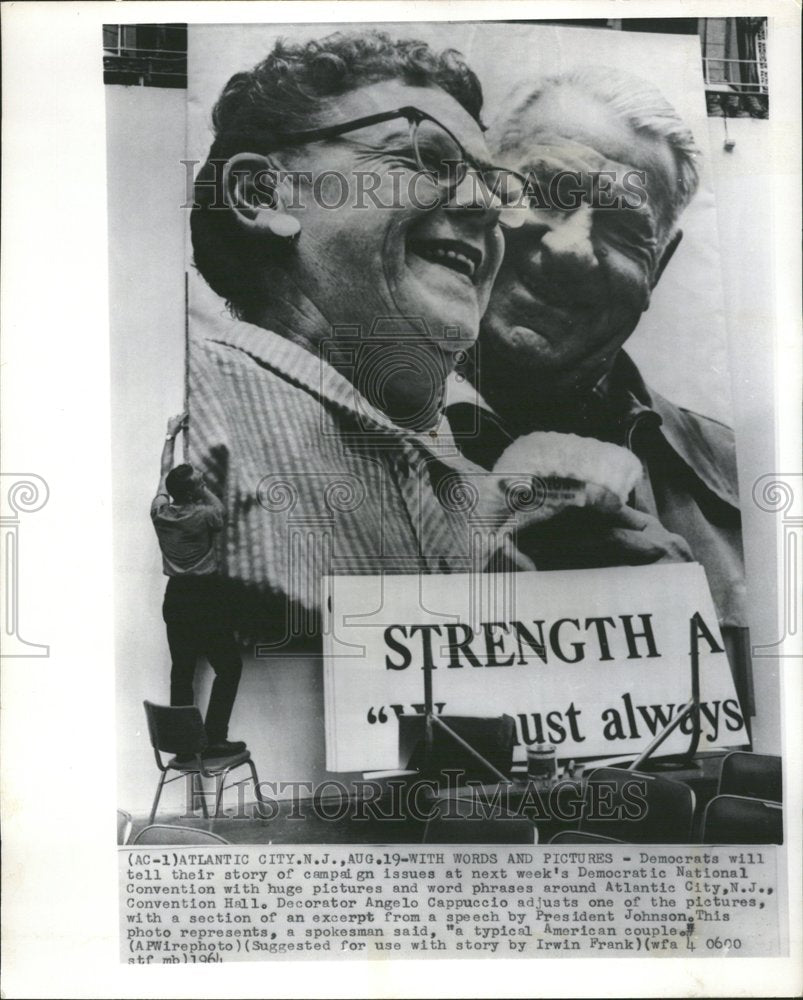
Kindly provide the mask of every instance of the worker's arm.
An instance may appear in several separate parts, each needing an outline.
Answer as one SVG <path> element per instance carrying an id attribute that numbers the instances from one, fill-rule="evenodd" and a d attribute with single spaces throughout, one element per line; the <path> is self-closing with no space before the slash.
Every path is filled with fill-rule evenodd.
<path id="1" fill-rule="evenodd" d="M 165 442 L 162 451 L 160 463 L 160 478 L 155 500 L 161 496 L 168 497 L 166 486 L 166 477 L 173 467 L 175 439 L 181 429 L 185 426 L 188 417 L 187 413 L 182 413 L 170 418 L 167 423 Z"/>

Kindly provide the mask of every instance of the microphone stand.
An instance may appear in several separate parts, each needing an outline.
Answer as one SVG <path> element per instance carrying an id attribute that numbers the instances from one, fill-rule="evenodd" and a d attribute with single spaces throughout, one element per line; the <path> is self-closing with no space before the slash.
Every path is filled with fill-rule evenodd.
<path id="1" fill-rule="evenodd" d="M 693 759 L 698 749 L 700 736 L 700 689 L 699 666 L 699 635 L 697 625 L 701 620 L 699 612 L 695 612 L 690 621 L 691 699 L 675 716 L 669 724 L 659 733 L 633 762 L 628 769 L 639 770 L 648 762 L 654 753 L 686 718 L 693 718 L 690 746 L 683 756 L 683 766 L 694 766 Z"/>
<path id="2" fill-rule="evenodd" d="M 513 781 L 501 772 L 437 715 L 434 710 L 432 676 L 432 667 L 425 664 L 423 668 L 424 678 L 424 734 L 425 752 L 424 757 L 427 769 L 431 768 L 431 763 L 434 757 L 434 745 L 435 727 L 443 732 L 474 759 L 491 773 L 498 782 L 508 785 L 512 785 Z"/>

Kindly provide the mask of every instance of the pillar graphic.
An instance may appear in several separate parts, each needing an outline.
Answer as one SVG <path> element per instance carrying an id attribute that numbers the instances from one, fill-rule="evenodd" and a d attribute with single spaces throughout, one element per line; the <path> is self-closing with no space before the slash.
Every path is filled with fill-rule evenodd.
<path id="1" fill-rule="evenodd" d="M 0 601 L 0 654 L 4 657 L 49 657 L 49 646 L 28 641 L 19 634 L 19 607 L 20 513 L 35 513 L 46 504 L 49 496 L 48 485 L 39 475 L 27 473 L 0 473 L 2 491 L 0 498 L 0 549 L 3 571 L 3 595 Z"/>
<path id="2" fill-rule="evenodd" d="M 803 475 L 797 474 L 767 474 L 757 479 L 752 490 L 754 502 L 763 511 L 780 514 L 782 521 L 782 540 L 780 560 L 781 594 L 781 622 L 783 634 L 776 642 L 753 646 L 752 651 L 755 657 L 778 658 L 792 656 L 800 657 L 800 653 L 784 652 L 783 647 L 790 640 L 799 638 L 801 622 L 800 587 L 800 577 L 803 559 L 803 516 L 800 512 L 803 495 Z"/>

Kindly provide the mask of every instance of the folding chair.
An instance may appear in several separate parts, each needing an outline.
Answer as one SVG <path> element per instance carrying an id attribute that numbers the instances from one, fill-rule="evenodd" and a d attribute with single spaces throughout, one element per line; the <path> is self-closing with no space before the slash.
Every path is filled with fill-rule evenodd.
<path id="1" fill-rule="evenodd" d="M 127 811 L 117 809 L 117 845 L 126 845 L 132 829 L 132 817 Z"/>
<path id="2" fill-rule="evenodd" d="M 782 765 L 780 756 L 755 754 L 742 751 L 734 751 L 723 759 L 717 795 L 740 796 L 778 803 L 782 802 Z"/>
<path id="3" fill-rule="evenodd" d="M 592 833 L 587 833 L 577 830 L 567 830 L 559 832 L 552 836 L 548 842 L 550 844 L 584 844 L 588 843 L 601 844 L 621 844 L 625 842 L 614 838 Z"/>
<path id="4" fill-rule="evenodd" d="M 781 804 L 742 796 L 718 795 L 707 804 L 703 819 L 702 842 L 706 844 L 781 844 L 783 840 L 783 812 Z"/>
<path id="5" fill-rule="evenodd" d="M 433 814 L 427 821 L 423 838 L 423 843 L 492 844 L 538 844 L 538 830 L 533 822 L 501 806 L 491 798 L 490 802 L 485 795 L 475 796 L 469 787 L 456 793 L 439 795 L 433 802 Z M 504 791 L 505 786 L 496 786 L 498 790 Z"/>
<path id="6" fill-rule="evenodd" d="M 199 787 L 203 816 L 208 819 L 208 811 L 201 778 L 214 778 L 216 782 L 215 811 L 213 816 L 218 817 L 222 795 L 227 777 L 231 771 L 246 765 L 250 770 L 258 803 L 262 804 L 257 773 L 249 751 L 226 757 L 204 759 L 202 755 L 208 744 L 208 740 L 200 711 L 196 706 L 174 707 L 157 705 L 145 700 L 144 704 L 150 737 L 157 765 L 161 773 L 148 823 L 153 824 L 162 791 L 164 785 L 191 774 L 193 792 Z M 173 754 L 187 759 L 179 760 L 174 755 L 166 764 L 162 761 L 161 752 Z M 177 772 L 174 777 L 168 778 L 168 772 Z"/>
<path id="7" fill-rule="evenodd" d="M 176 845 L 229 844 L 226 839 L 213 832 L 183 826 L 164 824 L 153 824 L 145 827 L 133 838 L 132 845 Z"/>
<path id="8" fill-rule="evenodd" d="M 461 741 L 435 725 L 432 733 L 433 739 L 431 747 L 427 747 L 425 737 L 426 720 L 424 715 L 402 715 L 399 719 L 399 741 L 401 766 L 418 771 L 422 777 L 436 781 L 440 786 L 454 783 L 455 778 L 450 779 L 445 776 L 446 772 L 460 772 L 460 785 L 470 781 L 492 781 L 493 777 L 488 767 L 476 758 L 477 753 L 498 772 L 495 777 L 508 776 L 511 770 L 515 735 L 515 720 L 507 715 L 496 717 L 438 716 Z"/>
<path id="9" fill-rule="evenodd" d="M 579 829 L 582 833 L 593 833 L 631 843 L 689 843 L 691 839 L 691 828 L 695 807 L 695 793 L 685 784 L 662 776 L 631 770 L 611 767 L 597 769 L 589 775 Z"/>

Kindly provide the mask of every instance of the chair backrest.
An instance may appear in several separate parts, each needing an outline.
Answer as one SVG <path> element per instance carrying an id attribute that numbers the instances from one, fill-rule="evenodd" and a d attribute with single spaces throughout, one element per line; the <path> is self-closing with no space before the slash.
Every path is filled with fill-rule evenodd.
<path id="1" fill-rule="evenodd" d="M 631 843 L 689 843 L 695 806 L 694 792 L 681 782 L 658 775 L 612 767 L 597 769 L 590 774 L 584 799 L 580 830 L 618 839 Z"/>
<path id="2" fill-rule="evenodd" d="M 449 735 L 437 726 L 433 729 L 433 743 L 431 756 L 427 758 L 424 736 L 425 719 L 423 715 L 401 715 L 399 719 L 400 758 L 403 766 L 420 771 L 425 776 L 447 785 L 448 779 L 442 781 L 443 771 L 458 770 L 463 772 L 461 783 L 471 780 L 492 781 L 492 774 Z M 441 716 L 442 720 L 459 736 L 466 741 L 502 774 L 510 774 L 515 740 L 515 721 L 510 715 L 495 717 Z"/>
<path id="3" fill-rule="evenodd" d="M 718 791 L 717 795 L 731 795 L 759 799 L 765 801 L 782 802 L 782 765 L 780 756 L 755 754 L 742 751 L 736 751 L 729 754 L 723 759 Z"/>
<path id="4" fill-rule="evenodd" d="M 132 829 L 132 817 L 127 811 L 117 809 L 117 845 L 126 845 Z"/>
<path id="5" fill-rule="evenodd" d="M 548 842 L 550 844 L 575 844 L 596 843 L 620 844 L 625 843 L 618 839 L 597 834 L 583 832 L 578 830 L 568 830 L 559 832 L 552 836 Z"/>
<path id="6" fill-rule="evenodd" d="M 161 824 L 155 824 L 144 827 L 134 838 L 131 845 L 176 845 L 199 844 L 229 844 L 226 839 L 212 832 L 189 827 Z"/>
<path id="7" fill-rule="evenodd" d="M 780 804 L 741 796 L 721 795 L 711 800 L 706 807 L 703 821 L 702 842 L 708 844 L 781 844 L 783 840 L 783 810 Z"/>
<path id="8" fill-rule="evenodd" d="M 425 843 L 458 843 L 538 844 L 538 829 L 531 820 L 514 811 L 505 795 L 507 787 L 498 784 L 465 788 L 438 797 L 433 804 L 433 813 L 426 825 L 423 839 Z"/>
<path id="9" fill-rule="evenodd" d="M 423 842 L 431 844 L 526 844 L 533 845 L 538 843 L 538 831 L 536 826 L 526 819 L 501 817 L 484 818 L 450 817 L 435 816 L 427 822 L 424 833 Z"/>
<path id="10" fill-rule="evenodd" d="M 146 700 L 144 705 L 151 743 L 154 750 L 174 754 L 192 754 L 199 753 L 209 744 L 200 711 L 196 706 L 176 707 L 157 705 Z"/>

